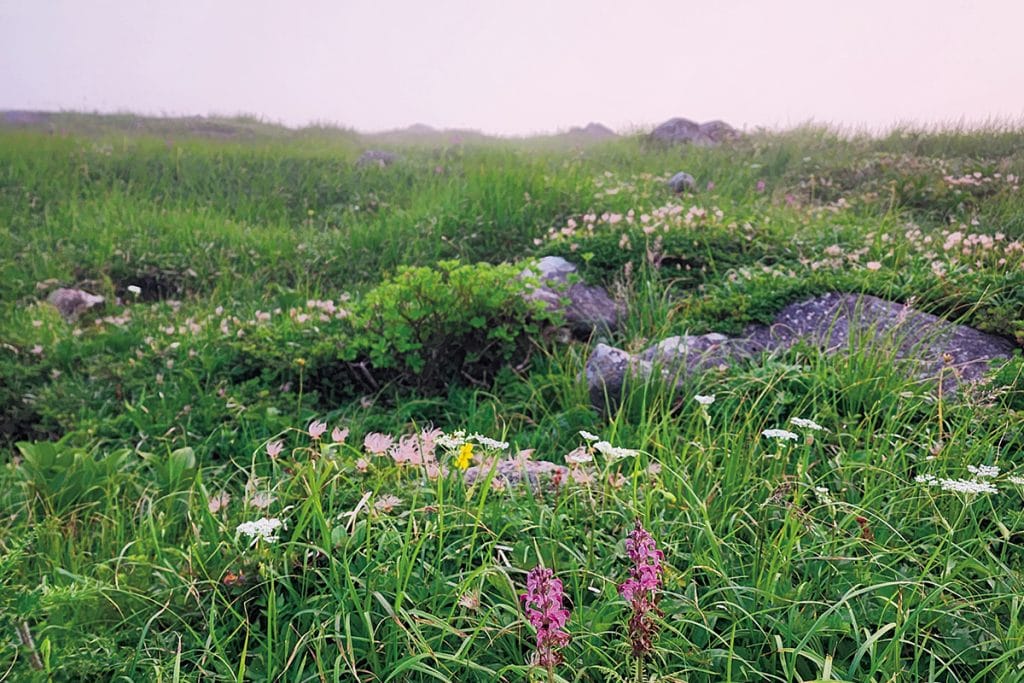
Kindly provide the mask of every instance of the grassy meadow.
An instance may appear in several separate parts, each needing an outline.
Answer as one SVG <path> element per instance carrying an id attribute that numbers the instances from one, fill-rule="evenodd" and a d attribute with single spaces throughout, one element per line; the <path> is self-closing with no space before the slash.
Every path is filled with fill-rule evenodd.
<path id="1" fill-rule="evenodd" d="M 361 152 L 382 142 L 328 127 L 291 131 L 243 119 L 206 126 L 65 114 L 47 128 L 0 126 L 0 677 L 16 681 L 745 681 L 952 682 L 1024 681 L 1024 363 L 1019 352 L 986 383 L 946 397 L 915 381 L 876 349 L 832 357 L 807 346 L 690 378 L 682 390 L 635 384 L 614 411 L 594 410 L 582 374 L 593 340 L 567 341 L 552 316 L 523 301 L 518 273 L 535 257 L 559 254 L 579 264 L 583 279 L 603 285 L 629 310 L 619 330 L 599 340 L 635 352 L 674 334 L 735 333 L 797 300 L 832 291 L 872 293 L 1024 344 L 1024 129 L 902 130 L 871 138 L 816 127 L 751 135 L 722 148 L 660 148 L 635 137 L 589 145 L 558 138 L 510 141 L 440 135 L 408 141 L 384 140 L 402 159 L 387 167 L 355 165 Z M 535 666 L 536 628 L 524 610 L 528 571 L 548 567 L 562 583 L 569 636 L 556 667 Z M 618 591 L 633 566 L 626 540 L 638 519 L 664 554 L 647 621 L 651 647 L 641 655 L 631 646 L 631 604 Z M 570 476 L 532 491 L 489 476 L 467 487 L 460 470 L 500 455 L 571 464 Z M 67 323 L 45 299 L 61 285 L 106 296 L 106 305 Z M 664 181 L 679 170 L 695 176 L 697 190 L 675 196 Z M 796 439 L 765 436 L 780 428 Z"/>

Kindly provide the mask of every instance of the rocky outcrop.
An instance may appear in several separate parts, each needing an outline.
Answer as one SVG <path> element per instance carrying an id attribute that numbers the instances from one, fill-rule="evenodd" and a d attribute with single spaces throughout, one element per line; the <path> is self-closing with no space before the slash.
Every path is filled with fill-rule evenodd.
<path id="1" fill-rule="evenodd" d="M 602 334 L 610 333 L 617 328 L 620 312 L 616 304 L 604 288 L 585 284 L 574 277 L 577 267 L 560 256 L 548 256 L 537 260 L 536 267 L 524 269 L 519 277 L 535 279 L 537 283 L 527 295 L 527 299 L 543 301 L 549 311 L 560 311 L 573 334 L 581 338 L 587 338 L 596 332 Z"/>
<path id="2" fill-rule="evenodd" d="M 616 404 L 629 377 L 647 379 L 657 371 L 665 380 L 678 386 L 693 375 L 752 359 L 764 354 L 784 351 L 797 343 L 808 343 L 828 354 L 847 353 L 860 349 L 870 349 L 884 354 L 916 380 L 936 387 L 940 382 L 945 395 L 953 394 L 962 383 L 981 381 L 993 362 L 1008 359 L 1016 345 L 1008 340 L 944 320 L 901 304 L 865 295 L 832 293 L 787 306 L 780 311 L 770 326 L 751 326 L 739 338 L 718 334 L 671 337 L 635 355 L 603 345 L 595 347 L 586 365 L 586 375 L 591 402 L 599 409 Z"/>

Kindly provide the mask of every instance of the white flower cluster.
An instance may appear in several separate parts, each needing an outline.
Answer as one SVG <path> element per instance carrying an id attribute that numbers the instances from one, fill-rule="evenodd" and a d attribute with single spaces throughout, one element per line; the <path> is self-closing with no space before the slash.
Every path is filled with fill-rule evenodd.
<path id="1" fill-rule="evenodd" d="M 284 527 L 284 523 L 280 519 L 264 517 L 258 520 L 242 523 L 237 526 L 236 533 L 245 535 L 253 539 L 253 544 L 261 540 L 271 543 L 278 542 L 279 538 L 276 534 L 277 530 Z"/>
<path id="2" fill-rule="evenodd" d="M 446 449 L 450 450 L 454 450 L 468 442 L 472 441 L 486 448 L 494 450 L 505 450 L 509 447 L 509 443 L 489 438 L 477 433 L 467 436 L 465 430 L 458 430 L 449 434 L 445 433 L 437 437 L 436 443 Z"/>
<path id="3" fill-rule="evenodd" d="M 584 439 L 591 442 L 598 441 L 600 437 L 584 430 L 580 430 L 579 435 Z"/>
<path id="4" fill-rule="evenodd" d="M 798 435 L 790 431 L 782 429 L 766 429 L 762 431 L 762 435 L 766 437 L 782 440 L 791 440 L 795 441 L 799 438 Z"/>
<path id="5" fill-rule="evenodd" d="M 967 470 L 979 478 L 993 478 L 998 476 L 1000 471 L 999 466 L 982 465 L 978 466 L 968 465 Z"/>
<path id="6" fill-rule="evenodd" d="M 812 420 L 797 417 L 793 417 L 790 421 L 794 425 L 799 428 L 812 429 L 810 430 L 821 431 L 825 429 L 825 428 Z"/>
<path id="7" fill-rule="evenodd" d="M 638 450 L 616 447 L 605 441 L 599 441 L 594 444 L 594 448 L 610 460 L 615 460 L 635 456 L 640 452 Z"/>
<path id="8" fill-rule="evenodd" d="M 978 480 L 954 479 L 937 478 L 933 475 L 929 474 L 915 476 L 915 482 L 932 486 L 938 486 L 944 491 L 972 494 L 983 493 L 989 493 L 994 494 L 998 493 L 998 488 L 992 483 Z"/>
<path id="9" fill-rule="evenodd" d="M 486 448 L 494 450 L 505 450 L 509 447 L 509 443 L 492 439 L 476 433 L 477 434 L 470 435 L 467 440 L 471 440 Z"/>
<path id="10" fill-rule="evenodd" d="M 1013 476 L 1008 477 L 1008 481 L 1016 485 L 1020 486 L 1024 486 L 1024 477 Z"/>
<path id="11" fill-rule="evenodd" d="M 694 400 L 699 404 L 703 406 L 708 406 L 714 403 L 716 398 L 715 395 L 702 395 L 698 394 L 694 396 Z"/>

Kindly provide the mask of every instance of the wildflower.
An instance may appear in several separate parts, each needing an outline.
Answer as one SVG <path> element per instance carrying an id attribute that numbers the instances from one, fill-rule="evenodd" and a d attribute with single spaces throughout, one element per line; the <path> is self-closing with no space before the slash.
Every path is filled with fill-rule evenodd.
<path id="1" fill-rule="evenodd" d="M 565 462 L 570 465 L 578 465 L 593 461 L 593 456 L 587 449 L 581 446 L 577 448 L 565 455 Z"/>
<path id="2" fill-rule="evenodd" d="M 267 509 L 272 503 L 276 501 L 277 498 L 266 492 L 256 492 L 249 498 L 249 505 L 258 509 Z"/>
<path id="3" fill-rule="evenodd" d="M 709 406 L 715 402 L 715 395 L 702 395 L 698 394 L 694 396 L 694 400 L 699 404 L 703 406 Z"/>
<path id="4" fill-rule="evenodd" d="M 505 450 L 509 447 L 509 443 L 489 438 L 476 433 L 468 437 L 468 440 L 474 440 L 480 445 L 493 450 Z"/>
<path id="5" fill-rule="evenodd" d="M 253 539 L 252 546 L 261 540 L 271 544 L 280 539 L 275 533 L 278 529 L 285 527 L 281 519 L 264 517 L 258 520 L 239 524 L 236 529 L 236 534 L 243 534 Z"/>
<path id="6" fill-rule="evenodd" d="M 598 441 L 600 437 L 584 430 L 580 430 L 579 435 L 584 439 L 591 442 Z"/>
<path id="7" fill-rule="evenodd" d="M 367 473 L 369 466 L 369 461 L 365 458 L 358 458 L 355 463 L 356 469 L 361 473 Z"/>
<path id="8" fill-rule="evenodd" d="M 764 192 L 766 188 L 766 182 L 762 179 L 757 181 L 756 186 L 756 191 L 760 193 Z"/>
<path id="9" fill-rule="evenodd" d="M 594 476 L 583 468 L 574 467 L 570 469 L 569 475 L 573 482 L 581 486 L 588 486 L 594 482 Z"/>
<path id="10" fill-rule="evenodd" d="M 870 261 L 865 264 L 866 269 L 870 271 L 877 271 L 882 268 L 882 264 L 877 261 Z"/>
<path id="11" fill-rule="evenodd" d="M 455 461 L 455 467 L 461 470 L 466 470 L 469 466 L 472 460 L 473 454 L 473 444 L 469 443 L 464 443 L 459 447 L 458 454 Z"/>
<path id="12" fill-rule="evenodd" d="M 652 651 L 653 639 L 657 632 L 657 624 L 652 620 L 652 615 L 661 613 L 657 606 L 661 584 L 663 552 L 657 549 L 655 540 L 637 518 L 633 531 L 629 535 L 625 543 L 628 556 L 633 564 L 630 570 L 630 577 L 617 587 L 619 594 L 631 604 L 632 614 L 628 625 L 634 657 L 641 658 Z"/>
<path id="13" fill-rule="evenodd" d="M 479 591 L 470 590 L 461 595 L 458 601 L 459 605 L 471 611 L 475 611 L 479 609 L 480 605 L 480 596 Z"/>
<path id="14" fill-rule="evenodd" d="M 381 433 L 371 432 L 364 437 L 364 449 L 369 453 L 375 455 L 382 455 L 390 449 L 394 442 L 394 438 L 389 435 Z"/>
<path id="15" fill-rule="evenodd" d="M 615 489 L 621 489 L 628 481 L 626 477 L 620 472 L 616 471 L 608 475 L 607 480 L 608 485 Z"/>
<path id="16" fill-rule="evenodd" d="M 226 491 L 222 491 L 208 500 L 208 509 L 211 514 L 215 514 L 221 510 L 226 508 L 231 499 L 231 495 Z"/>
<path id="17" fill-rule="evenodd" d="M 787 430 L 781 429 L 766 429 L 762 431 L 762 435 L 769 438 L 784 440 L 798 440 L 798 435 Z"/>
<path id="18" fill-rule="evenodd" d="M 464 430 L 458 430 L 450 434 L 442 433 L 437 439 L 437 443 L 444 448 L 454 450 L 467 441 Z"/>
<path id="19" fill-rule="evenodd" d="M 274 441 L 270 442 L 266 445 L 266 450 L 267 454 L 271 459 L 275 459 L 279 456 L 282 451 L 284 446 L 283 441 L 279 440 Z"/>
<path id="20" fill-rule="evenodd" d="M 537 632 L 536 641 L 536 651 L 532 660 L 535 665 L 551 670 L 562 661 L 562 655 L 557 651 L 568 643 L 570 636 L 564 629 L 569 617 L 569 611 L 563 607 L 564 594 L 562 581 L 554 577 L 553 570 L 541 567 L 536 567 L 527 574 L 527 592 L 519 597 L 525 604 L 526 616 Z"/>
<path id="21" fill-rule="evenodd" d="M 140 295 L 142 291 L 140 287 L 136 285 L 130 285 L 127 287 L 127 291 L 136 297 Z"/>
<path id="22" fill-rule="evenodd" d="M 1024 477 L 1015 476 L 1011 476 L 1007 479 L 1012 483 L 1019 486 L 1024 486 Z"/>
<path id="23" fill-rule="evenodd" d="M 611 460 L 615 460 L 627 457 L 631 457 L 636 455 L 640 452 L 637 450 L 612 446 L 608 441 L 599 441 L 594 444 L 594 448 Z"/>
<path id="24" fill-rule="evenodd" d="M 989 493 L 994 494 L 999 492 L 995 485 L 988 482 L 974 480 L 952 479 L 940 479 L 939 484 L 943 491 L 948 491 L 971 494 L 980 493 Z"/>
<path id="25" fill-rule="evenodd" d="M 821 431 L 825 428 L 812 420 L 797 417 L 793 417 L 790 421 L 793 425 L 799 428 L 812 429 L 810 430 Z"/>
<path id="26" fill-rule="evenodd" d="M 972 465 L 967 466 L 967 470 L 979 478 L 991 478 L 999 476 L 1000 468 L 997 466 L 993 466 L 983 465 L 976 467 Z"/>
<path id="27" fill-rule="evenodd" d="M 384 494 L 376 498 L 373 505 L 376 512 L 383 513 L 389 513 L 396 507 L 403 503 L 403 500 L 392 494 Z"/>
<path id="28" fill-rule="evenodd" d="M 312 439 L 317 440 L 326 432 L 327 426 L 325 422 L 314 420 L 308 425 L 308 433 Z"/>

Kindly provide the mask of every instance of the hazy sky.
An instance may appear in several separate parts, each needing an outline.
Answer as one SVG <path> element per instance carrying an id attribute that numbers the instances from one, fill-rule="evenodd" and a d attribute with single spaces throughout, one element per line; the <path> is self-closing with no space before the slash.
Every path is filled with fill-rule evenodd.
<path id="1" fill-rule="evenodd" d="M 372 131 L 419 123 L 515 134 L 555 130 L 596 120 L 618 129 L 654 124 L 672 116 L 725 120 L 737 126 L 787 126 L 810 120 L 881 129 L 899 121 L 936 122 L 1024 119 L 1024 0 L 652 0 L 648 1 L 566 0 L 373 0 L 0 0 L 0 109 L 73 109 L 178 115 L 250 113 L 295 126 L 320 120 Z"/>

